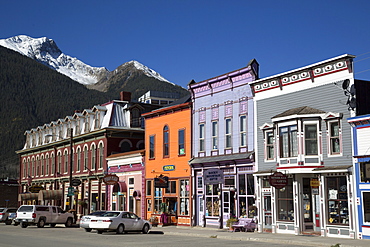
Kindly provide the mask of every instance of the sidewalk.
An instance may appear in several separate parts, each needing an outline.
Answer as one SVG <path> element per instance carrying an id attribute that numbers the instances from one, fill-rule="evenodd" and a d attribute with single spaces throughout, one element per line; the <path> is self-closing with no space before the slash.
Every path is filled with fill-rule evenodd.
<path id="1" fill-rule="evenodd" d="M 198 227 L 166 226 L 164 227 L 153 227 L 151 231 L 154 233 L 164 232 L 164 235 L 185 235 L 197 237 L 217 238 L 238 240 L 243 241 L 253 241 L 271 243 L 277 243 L 282 244 L 307 246 L 350 247 L 366 247 L 370 246 L 370 240 L 365 240 L 349 239 L 326 237 L 306 235 L 302 235 L 298 236 L 294 235 L 286 234 L 259 233 L 255 232 L 233 232 L 226 229 L 206 228 Z"/>

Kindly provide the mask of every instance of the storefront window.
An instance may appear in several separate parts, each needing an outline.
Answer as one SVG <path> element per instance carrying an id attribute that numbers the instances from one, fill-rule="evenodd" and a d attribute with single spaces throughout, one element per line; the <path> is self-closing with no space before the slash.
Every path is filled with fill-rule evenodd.
<path id="1" fill-rule="evenodd" d="M 155 188 L 155 193 L 154 204 L 154 208 L 153 212 L 157 214 L 161 213 L 161 211 L 160 207 L 162 203 L 162 189 L 160 188 Z"/>
<path id="2" fill-rule="evenodd" d="M 284 188 L 277 190 L 278 198 L 278 220 L 289 221 L 293 221 L 294 219 L 294 215 L 293 194 L 293 181 L 292 179 L 288 179 L 288 183 L 287 184 Z"/>
<path id="3" fill-rule="evenodd" d="M 343 224 L 348 225 L 349 223 L 348 199 L 347 188 L 347 182 L 345 176 L 338 177 L 327 177 L 327 187 L 328 209 L 328 224 Z"/>
<path id="4" fill-rule="evenodd" d="M 219 185 L 206 185 L 206 216 L 219 216 L 219 198 L 218 191 Z"/>
<path id="5" fill-rule="evenodd" d="M 363 202 L 364 218 L 364 223 L 370 223 L 370 192 L 363 192 Z"/>
<path id="6" fill-rule="evenodd" d="M 360 164 L 360 172 L 361 182 L 364 182 L 369 183 L 370 181 L 370 163 L 367 163 L 363 162 L 361 163 Z"/>

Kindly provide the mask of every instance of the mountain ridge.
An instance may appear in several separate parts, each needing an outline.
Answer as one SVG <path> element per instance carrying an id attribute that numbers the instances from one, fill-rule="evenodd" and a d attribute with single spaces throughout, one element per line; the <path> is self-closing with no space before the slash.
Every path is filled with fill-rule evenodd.
<path id="1" fill-rule="evenodd" d="M 127 62 L 117 67 L 115 70 L 111 71 L 104 67 L 93 67 L 74 57 L 64 54 L 59 48 L 54 40 L 46 37 L 35 38 L 25 35 L 20 35 L 4 39 L 0 39 L 0 45 L 12 50 L 16 51 L 33 59 L 61 73 L 82 84 L 91 88 L 94 88 L 94 84 L 98 83 L 102 84 L 108 78 L 120 67 L 131 64 L 133 63 L 136 69 L 141 70 L 148 76 L 173 84 L 163 77 L 157 72 L 142 64 L 134 60 Z"/>

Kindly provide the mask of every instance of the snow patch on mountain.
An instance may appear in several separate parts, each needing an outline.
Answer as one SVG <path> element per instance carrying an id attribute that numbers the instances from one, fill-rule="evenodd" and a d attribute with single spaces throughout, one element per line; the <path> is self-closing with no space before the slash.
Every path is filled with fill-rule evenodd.
<path id="1" fill-rule="evenodd" d="M 92 85 L 97 83 L 102 78 L 106 76 L 111 72 L 104 67 L 93 67 L 84 63 L 76 58 L 65 54 L 61 51 L 53 40 L 46 37 L 34 38 L 24 35 L 20 35 L 5 39 L 0 39 L 0 45 L 12 50 L 13 50 L 40 62 L 84 85 Z M 159 80 L 168 82 L 173 84 L 161 76 L 160 74 L 136 61 L 131 61 L 126 64 L 133 63 L 136 69 L 141 70 L 148 76 L 153 77 Z"/>

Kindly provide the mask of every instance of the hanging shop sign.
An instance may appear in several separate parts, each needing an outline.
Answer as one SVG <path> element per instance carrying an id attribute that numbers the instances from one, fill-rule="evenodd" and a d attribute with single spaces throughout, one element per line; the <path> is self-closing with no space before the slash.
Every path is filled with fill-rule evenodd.
<path id="1" fill-rule="evenodd" d="M 205 171 L 204 172 L 204 182 L 206 185 L 217 184 L 223 184 L 224 182 L 224 175 L 222 170 L 214 168 L 210 169 L 209 169 Z"/>
<path id="2" fill-rule="evenodd" d="M 276 172 L 269 176 L 269 181 L 270 185 L 276 188 L 276 189 L 280 189 L 283 188 L 287 185 L 288 181 L 288 177 L 284 174 L 280 172 Z"/>
<path id="3" fill-rule="evenodd" d="M 79 186 L 81 184 L 81 180 L 79 179 L 72 179 L 71 184 L 73 186 Z"/>
<path id="4" fill-rule="evenodd" d="M 119 179 L 119 177 L 115 174 L 108 174 L 103 177 L 103 182 L 107 185 L 114 185 L 118 183 Z"/>
<path id="5" fill-rule="evenodd" d="M 168 177 L 161 174 L 161 175 L 155 178 L 154 179 L 154 186 L 157 188 L 168 188 Z"/>
<path id="6" fill-rule="evenodd" d="M 44 187 L 42 186 L 36 185 L 32 185 L 34 186 L 29 187 L 29 192 L 34 193 L 39 193 L 40 190 L 44 190 Z"/>
<path id="7" fill-rule="evenodd" d="M 175 169 L 175 165 L 167 165 L 163 166 L 163 171 L 174 171 Z"/>

